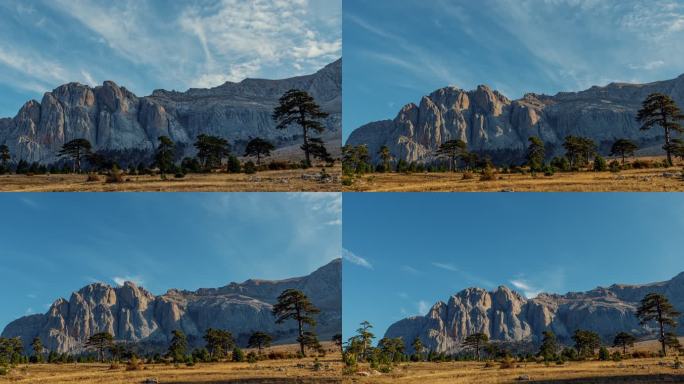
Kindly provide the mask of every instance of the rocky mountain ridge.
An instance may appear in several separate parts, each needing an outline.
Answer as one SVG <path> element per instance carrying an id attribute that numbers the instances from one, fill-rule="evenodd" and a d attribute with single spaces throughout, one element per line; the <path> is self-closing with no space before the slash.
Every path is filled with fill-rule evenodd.
<path id="1" fill-rule="evenodd" d="M 431 307 L 427 314 L 403 319 L 391 325 L 385 333 L 385 337 L 402 337 L 409 349 L 412 341 L 418 336 L 429 351 L 456 353 L 462 349 L 462 342 L 468 335 L 479 332 L 487 334 L 490 339 L 502 342 L 523 342 L 538 344 L 544 331 L 552 330 L 561 341 L 570 344 L 572 335 L 576 329 L 585 329 L 597 332 L 605 342 L 611 342 L 615 334 L 622 331 L 630 332 L 640 337 L 652 336 L 654 331 L 651 327 L 640 325 L 635 313 L 641 299 L 648 293 L 654 292 L 664 294 L 678 310 L 684 310 L 684 272 L 670 280 L 646 285 L 613 285 L 609 287 L 601 287 L 585 292 L 571 292 L 563 295 L 543 293 L 530 300 L 503 285 L 490 292 L 481 288 L 467 288 L 450 297 L 447 302 L 439 301 Z M 684 324 L 680 323 L 678 332 L 684 331 Z"/>
<path id="2" fill-rule="evenodd" d="M 94 333 L 107 331 L 112 334 L 116 340 L 134 342 L 164 348 L 170 339 L 172 330 L 180 329 L 186 334 L 191 345 L 202 345 L 201 337 L 207 328 L 228 329 L 242 344 L 251 332 L 258 330 L 272 334 L 275 343 L 292 342 L 296 339 L 296 323 L 275 324 L 275 319 L 271 312 L 279 294 L 286 289 L 292 288 L 302 290 L 321 311 L 317 318 L 318 323 L 316 330 L 322 340 L 329 340 L 333 335 L 341 332 L 341 260 L 337 259 L 306 276 L 277 281 L 259 280 L 248 280 L 242 283 L 232 283 L 220 288 L 208 288 L 191 291 L 170 289 L 163 295 L 156 296 L 131 282 L 115 287 L 100 283 L 91 284 L 73 293 L 68 300 L 61 298 L 56 300 L 45 314 L 38 314 L 22 317 L 8 324 L 2 332 L 3 337 L 21 337 L 27 351 L 34 337 L 39 337 L 47 349 L 58 352 L 80 352 L 86 339 Z"/>
<path id="3" fill-rule="evenodd" d="M 563 139 L 569 135 L 590 137 L 605 150 L 615 139 L 628 138 L 644 146 L 653 146 L 664 135 L 658 127 L 648 131 L 640 131 L 635 117 L 642 102 L 650 93 L 659 92 L 671 96 L 680 107 L 684 109 L 684 74 L 674 79 L 644 84 L 612 83 L 603 87 L 595 86 L 581 92 L 561 92 L 552 96 L 529 93 L 519 100 L 512 100 L 485 85 L 478 86 L 475 90 L 467 91 L 454 86 L 439 89 L 422 98 L 419 104 L 409 103 L 402 108 L 394 119 L 374 122 L 361 126 L 352 132 L 346 143 L 354 146 L 367 144 L 374 161 L 378 161 L 377 151 L 386 144 L 395 158 L 410 161 L 433 161 L 435 150 L 446 140 L 460 139 L 467 142 L 471 151 L 491 154 L 500 151 L 512 151 L 521 156 L 528 143 L 529 136 L 539 136 L 548 146 L 552 155 L 561 155 Z"/>
<path id="4" fill-rule="evenodd" d="M 301 129 L 294 127 L 278 131 L 271 115 L 279 99 L 287 90 L 295 88 L 308 91 L 329 115 L 325 122 L 326 130 L 321 138 L 332 148 L 339 147 L 341 127 L 341 58 L 313 74 L 280 80 L 246 79 L 238 83 L 229 82 L 211 89 L 190 89 L 184 92 L 156 90 L 149 96 L 140 97 L 111 81 L 105 81 L 103 85 L 92 88 L 78 83 L 68 83 L 44 94 L 42 101 L 31 100 L 24 104 L 15 117 L 0 119 L 0 144 L 8 144 L 15 162 L 21 159 L 31 162 L 51 163 L 57 160 L 56 154 L 64 143 L 77 138 L 84 138 L 90 141 L 95 150 L 118 151 L 151 151 L 158 145 L 158 136 L 165 135 L 186 148 L 186 154 L 193 154 L 192 144 L 199 133 L 224 137 L 239 150 L 250 138 L 260 137 L 271 141 L 279 148 L 300 144 Z"/>

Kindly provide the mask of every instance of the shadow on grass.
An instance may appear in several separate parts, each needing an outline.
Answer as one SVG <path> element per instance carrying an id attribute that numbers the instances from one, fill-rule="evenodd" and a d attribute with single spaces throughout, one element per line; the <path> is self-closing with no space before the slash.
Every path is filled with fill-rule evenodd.
<path id="1" fill-rule="evenodd" d="M 617 376 L 597 377 L 575 378 L 548 380 L 536 380 L 532 379 L 524 382 L 539 384 L 546 383 L 589 384 L 603 384 L 626 383 L 649 383 L 672 382 L 677 382 L 684 383 L 684 375 L 660 374 L 653 375 L 625 375 Z"/>

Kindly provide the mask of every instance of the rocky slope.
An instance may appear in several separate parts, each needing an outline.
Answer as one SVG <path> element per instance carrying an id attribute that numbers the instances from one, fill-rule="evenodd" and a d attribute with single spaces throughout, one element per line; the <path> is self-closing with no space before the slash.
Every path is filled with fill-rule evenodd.
<path id="1" fill-rule="evenodd" d="M 510 151 L 521 152 L 528 144 L 528 136 L 537 135 L 555 149 L 553 154 L 561 154 L 563 138 L 569 135 L 590 137 L 605 148 L 617 138 L 628 138 L 644 145 L 653 145 L 656 139 L 663 136 L 662 130 L 640 131 L 635 117 L 641 103 L 649 93 L 660 92 L 669 95 L 684 109 L 684 74 L 675 79 L 645 84 L 612 83 L 604 87 L 595 86 L 582 92 L 561 92 L 554 96 L 529 94 L 518 100 L 510 100 L 502 94 L 483 85 L 478 86 L 476 90 L 467 91 L 454 87 L 441 88 L 423 97 L 418 105 L 412 103 L 404 106 L 394 119 L 369 123 L 353 131 L 346 143 L 353 145 L 367 144 L 376 162 L 378 149 L 387 144 L 395 158 L 410 161 L 429 161 L 440 144 L 448 140 L 459 139 L 466 141 L 471 150 L 483 152 Z"/>
<path id="2" fill-rule="evenodd" d="M 468 288 L 450 297 L 448 302 L 437 302 L 426 315 L 407 318 L 392 324 L 385 333 L 385 337 L 402 337 L 410 350 L 409 345 L 416 337 L 420 338 L 426 347 L 437 352 L 454 353 L 461 349 L 463 340 L 470 334 L 481 332 L 486 334 L 493 340 L 505 342 L 527 342 L 535 344 L 540 343 L 542 332 L 552 330 L 562 342 L 571 343 L 570 338 L 575 329 L 587 329 L 597 332 L 605 342 L 611 342 L 615 334 L 621 331 L 627 331 L 643 337 L 653 334 L 654 329 L 640 325 L 635 313 L 638 303 L 647 293 L 654 292 L 664 294 L 678 310 L 684 310 L 684 272 L 669 281 L 645 285 L 613 285 L 606 288 L 602 287 L 586 292 L 572 292 L 564 295 L 542 294 L 533 299 L 528 299 L 502 285 L 492 292 L 479 288 Z M 684 324 L 680 324 L 679 331 L 684 331 Z"/>
<path id="3" fill-rule="evenodd" d="M 249 137 L 261 137 L 273 141 L 278 148 L 299 144 L 300 129 L 294 127 L 284 130 L 276 130 L 271 114 L 280 96 L 289 89 L 301 89 L 309 92 L 330 116 L 325 123 L 327 129 L 323 137 L 330 147 L 339 147 L 341 120 L 341 59 L 310 75 L 281 80 L 246 79 L 238 83 L 228 82 L 212 89 L 190 89 L 185 92 L 155 90 L 150 96 L 140 97 L 109 80 L 94 88 L 77 83 L 66 84 L 44 94 L 42 101 L 31 100 L 25 104 L 14 118 L 0 119 L 0 142 L 8 145 L 15 161 L 21 159 L 48 163 L 56 160 L 56 153 L 65 142 L 77 138 L 86 138 L 99 150 L 151 150 L 156 147 L 159 136 L 165 135 L 186 146 L 189 154 L 196 136 L 202 133 L 224 137 L 240 151 Z"/>
<path id="4" fill-rule="evenodd" d="M 137 342 L 154 347 L 165 348 L 173 330 L 180 329 L 185 332 L 191 345 L 202 345 L 201 337 L 207 328 L 228 329 L 244 345 L 246 339 L 252 331 L 259 330 L 272 334 L 276 343 L 291 342 L 296 339 L 296 323 L 275 324 L 271 309 L 279 294 L 287 288 L 301 289 L 321 311 L 316 329 L 321 340 L 328 340 L 335 334 L 341 332 L 341 262 L 338 258 L 307 276 L 278 281 L 248 280 L 242 283 L 232 283 L 221 288 L 201 289 L 193 291 L 170 290 L 161 296 L 156 296 L 130 282 L 118 287 L 97 283 L 89 285 L 72 294 L 69 300 L 60 298 L 53 303 L 47 313 L 26 316 L 9 323 L 2 332 L 3 337 L 21 337 L 27 349 L 34 337 L 39 336 L 47 349 L 59 352 L 79 352 L 83 347 L 84 341 L 94 333 L 106 331 L 114 335 L 116 340 Z"/>

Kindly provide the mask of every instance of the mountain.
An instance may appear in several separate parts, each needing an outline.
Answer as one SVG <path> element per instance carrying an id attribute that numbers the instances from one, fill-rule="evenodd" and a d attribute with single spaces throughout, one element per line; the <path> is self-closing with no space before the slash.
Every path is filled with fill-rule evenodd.
<path id="1" fill-rule="evenodd" d="M 395 158 L 409 161 L 429 161 L 440 144 L 448 140 L 459 139 L 467 142 L 471 151 L 485 152 L 495 156 L 504 152 L 514 152 L 520 160 L 531 136 L 538 136 L 547 144 L 554 155 L 563 154 L 562 142 L 569 135 L 589 137 L 593 139 L 605 154 L 614 140 L 627 137 L 645 147 L 652 146 L 659 152 L 663 135 L 662 129 L 656 128 L 641 132 L 635 118 L 642 101 L 651 93 L 658 92 L 669 95 L 684 109 L 684 74 L 675 79 L 644 84 L 612 83 L 604 87 L 595 86 L 580 92 L 562 92 L 552 96 L 528 93 L 521 99 L 511 101 L 502 94 L 484 85 L 478 86 L 476 90 L 467 91 L 454 87 L 441 88 L 422 98 L 419 105 L 411 103 L 404 106 L 394 119 L 369 123 L 353 131 L 347 140 L 347 144 L 356 145 L 367 144 L 374 161 L 378 161 L 377 151 L 386 144 Z"/>
<path id="2" fill-rule="evenodd" d="M 33 338 L 40 337 L 47 349 L 59 352 L 78 352 L 82 350 L 84 341 L 94 333 L 106 331 L 112 334 L 116 340 L 136 342 L 157 350 L 167 347 L 172 330 L 181 329 L 187 336 L 191 346 L 204 345 L 201 338 L 207 328 L 229 329 L 243 346 L 252 331 L 260 330 L 272 335 L 275 343 L 293 342 L 296 338 L 296 323 L 275 324 L 271 310 L 279 294 L 286 289 L 293 288 L 303 291 L 321 311 L 317 318 L 317 332 L 321 340 L 330 340 L 333 334 L 341 333 L 341 260 L 337 259 L 306 276 L 277 281 L 259 280 L 248 280 L 242 283 L 232 283 L 220 288 L 205 288 L 193 292 L 173 289 L 158 297 L 129 281 L 116 288 L 99 282 L 91 284 L 73 293 L 68 301 L 62 298 L 55 301 L 46 313 L 22 317 L 8 324 L 2 332 L 3 337 L 21 337 L 27 351 Z"/>
<path id="3" fill-rule="evenodd" d="M 684 310 L 684 272 L 668 281 L 645 285 L 613 285 L 607 288 L 601 287 L 585 292 L 571 292 L 564 295 L 542 293 L 535 298 L 528 299 L 504 286 L 491 291 L 479 288 L 467 288 L 450 297 L 447 303 L 440 301 L 433 305 L 426 315 L 406 318 L 391 325 L 385 333 L 385 337 L 402 337 L 409 349 L 413 340 L 418 336 L 428 349 L 438 352 L 455 353 L 462 349 L 462 342 L 468 335 L 479 332 L 487 334 L 490 339 L 503 342 L 523 342 L 537 344 L 541 341 L 542 332 L 552 330 L 561 341 L 570 344 L 572 335 L 576 329 L 585 329 L 597 332 L 604 342 L 611 342 L 615 334 L 622 331 L 631 332 L 641 337 L 654 337 L 654 328 L 640 325 L 635 313 L 641 299 L 648 293 L 654 292 L 664 294 L 678 310 Z M 680 321 L 679 332 L 684 331 L 684 325 Z"/>
<path id="4" fill-rule="evenodd" d="M 57 160 L 56 154 L 64 143 L 76 138 L 86 138 L 96 150 L 113 151 L 152 151 L 157 145 L 159 136 L 165 135 L 184 146 L 186 154 L 192 154 L 192 144 L 199 133 L 225 137 L 239 154 L 249 138 L 258 137 L 270 140 L 279 148 L 300 144 L 301 128 L 293 127 L 283 130 L 276 130 L 271 114 L 279 99 L 287 90 L 295 88 L 308 91 L 329 115 L 325 122 L 326 130 L 322 137 L 331 148 L 339 148 L 341 141 L 341 58 L 313 74 L 281 80 L 247 79 L 238 83 L 228 82 L 218 87 L 207 89 L 190 89 L 184 92 L 156 90 L 149 96 L 140 97 L 109 80 L 94 88 L 77 83 L 68 83 L 44 94 L 41 102 L 34 100 L 26 102 L 14 118 L 0 118 L 0 142 L 8 145 L 15 161 L 21 159 L 49 163 Z"/>

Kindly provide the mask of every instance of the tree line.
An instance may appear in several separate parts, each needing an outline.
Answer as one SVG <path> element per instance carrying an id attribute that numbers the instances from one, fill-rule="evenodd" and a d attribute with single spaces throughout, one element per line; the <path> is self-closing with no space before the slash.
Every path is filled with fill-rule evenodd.
<path id="1" fill-rule="evenodd" d="M 505 343 L 491 342 L 487 334 L 480 332 L 469 334 L 461 341 L 461 353 L 450 355 L 428 349 L 420 337 L 415 337 L 410 344 L 412 353 L 407 353 L 408 349 L 402 337 L 391 338 L 385 337 L 378 341 L 377 346 L 373 346 L 374 335 L 372 331 L 372 325 L 365 320 L 344 345 L 340 342 L 347 373 L 355 372 L 358 368 L 357 363 L 369 363 L 370 367 L 385 373 L 390 372 L 397 363 L 406 362 L 469 360 L 501 360 L 503 365 L 511 362 L 514 356 L 513 352 L 505 347 Z M 552 330 L 545 330 L 541 336 L 541 340 L 536 354 L 518 354 L 517 358 L 521 360 L 555 362 L 561 364 L 568 360 L 576 361 L 589 359 L 608 360 L 620 360 L 629 356 L 628 349 L 633 346 L 637 340 L 636 336 L 625 330 L 615 334 L 610 345 L 617 349 L 611 354 L 597 332 L 577 328 L 570 338 L 572 345 L 563 345 Z M 684 353 L 674 330 L 677 326 L 677 318 L 681 315 L 663 294 L 649 293 L 641 301 L 635 313 L 642 325 L 656 325 L 661 356 L 666 356 L 668 349 Z M 636 358 L 644 354 L 635 353 Z"/>
<path id="2" fill-rule="evenodd" d="M 255 362 L 260 359 L 294 357 L 305 357 L 308 350 L 320 354 L 325 354 L 325 350 L 322 346 L 315 331 L 316 317 L 320 311 L 301 290 L 287 289 L 280 294 L 272 309 L 276 324 L 281 324 L 293 320 L 297 325 L 297 342 L 299 346 L 299 352 L 293 356 L 281 353 L 264 354 L 264 350 L 270 347 L 274 336 L 262 331 L 253 331 L 247 340 L 246 347 L 256 349 L 256 352 L 244 353 L 229 330 L 212 328 L 206 329 L 202 337 L 205 346 L 190 350 L 187 335 L 180 329 L 172 331 L 166 353 L 148 354 L 146 361 L 150 363 L 161 362 L 192 365 L 199 362 L 242 361 Z M 6 374 L 12 366 L 24 363 L 74 363 L 111 362 L 132 361 L 137 365 L 141 359 L 136 350 L 136 343 L 115 340 L 114 335 L 108 332 L 95 332 L 83 344 L 83 350 L 87 353 L 71 354 L 48 351 L 40 337 L 35 337 L 30 344 L 30 351 L 24 351 L 22 338 L 0 338 L 0 373 Z M 337 344 L 342 335 L 336 335 L 332 340 Z"/>
<path id="3" fill-rule="evenodd" d="M 262 167 L 262 159 L 270 157 L 275 145 L 262 137 L 252 138 L 247 142 L 243 156 L 255 159 L 256 163 L 250 160 L 242 164 L 231 151 L 231 146 L 225 138 L 213 135 L 199 134 L 193 144 L 198 154 L 194 157 L 178 158 L 183 149 L 168 136 L 159 136 L 152 163 L 140 163 L 134 168 L 129 164 L 129 172 L 149 173 L 152 168 L 157 168 L 163 177 L 167 174 L 183 175 L 187 173 L 198 173 L 222 170 L 232 173 L 244 172 L 253 173 L 261 169 L 283 169 L 283 163 L 271 163 L 269 168 Z M 302 90 L 292 89 L 282 95 L 272 114 L 272 119 L 277 123 L 276 128 L 281 130 L 298 125 L 302 131 L 303 144 L 299 147 L 304 153 L 304 159 L 297 167 L 309 168 L 313 158 L 332 164 L 334 160 L 327 150 L 321 138 L 312 136 L 324 132 L 325 127 L 321 121 L 328 116 L 308 93 Z M 57 155 L 66 161 L 60 165 L 56 164 L 48 165 L 36 163 L 30 164 L 22 159 L 15 164 L 9 163 L 12 158 L 9 147 L 5 144 L 0 145 L 0 174 L 14 172 L 18 174 L 69 173 L 80 173 L 85 169 L 95 172 L 120 167 L 103 151 L 94 151 L 92 144 L 86 138 L 76 138 L 63 144 Z M 285 166 L 294 167 L 290 163 Z"/>
<path id="4" fill-rule="evenodd" d="M 453 139 L 442 142 L 433 153 L 434 161 L 430 163 L 408 162 L 400 155 L 398 160 L 394 157 L 387 145 L 381 146 L 376 154 L 379 161 L 373 165 L 371 155 L 367 145 L 352 146 L 348 144 L 342 148 L 343 172 L 348 177 L 355 175 L 376 172 L 382 173 L 387 172 L 407 173 L 416 172 L 478 171 L 482 172 L 495 167 L 490 156 L 481 154 L 468 148 L 468 144 L 462 139 Z M 613 142 L 609 155 L 618 158 L 622 161 L 613 160 L 609 165 L 605 158 L 599 154 L 596 143 L 590 138 L 570 135 L 565 137 L 562 145 L 565 151 L 563 156 L 547 159 L 548 152 L 544 141 L 538 136 L 528 137 L 528 145 L 524 154 L 525 159 L 521 166 L 501 166 L 503 172 L 520 170 L 526 166 L 531 173 L 541 172 L 548 175 L 558 172 L 578 171 L 583 168 L 595 171 L 611 171 L 616 172 L 631 167 L 626 162 L 626 157 L 634 156 L 639 146 L 629 139 L 621 138 Z M 678 122 L 684 120 L 684 115 L 671 97 L 660 93 L 650 94 L 643 102 L 641 109 L 637 112 L 636 120 L 641 124 L 639 129 L 645 131 L 660 126 L 664 132 L 664 141 L 663 148 L 667 154 L 663 166 L 672 166 L 674 156 L 684 160 L 684 140 L 672 137 L 674 133 L 684 132 L 684 127 Z M 643 166 L 640 162 L 635 167 Z"/>

